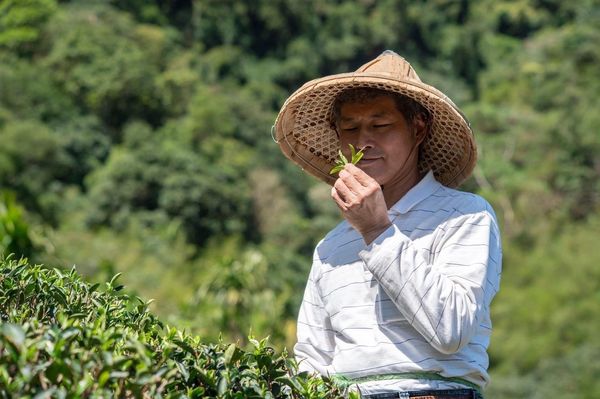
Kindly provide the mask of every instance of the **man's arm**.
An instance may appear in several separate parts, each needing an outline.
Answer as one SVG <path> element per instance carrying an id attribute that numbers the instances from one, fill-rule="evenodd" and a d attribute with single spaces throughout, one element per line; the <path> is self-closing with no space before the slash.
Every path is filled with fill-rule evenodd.
<path id="1" fill-rule="evenodd" d="M 320 293 L 316 284 L 316 280 L 318 277 L 318 261 L 314 261 L 305 291 L 298 318 L 297 331 L 297 342 L 294 348 L 295 357 L 299 364 L 299 370 L 303 371 L 316 372 L 322 375 L 328 375 L 328 367 L 331 363 L 335 347 L 334 338 L 334 332 L 330 323 L 328 314 L 321 299 Z"/>
<path id="2" fill-rule="evenodd" d="M 447 354 L 456 352 L 466 345 L 479 327 L 484 314 L 489 311 L 489 305 L 499 286 L 501 255 L 499 232 L 493 213 L 490 209 L 456 218 L 443 227 L 446 231 L 438 248 L 428 249 L 438 252 L 431 256 L 424 250 L 419 248 L 393 224 L 360 254 L 366 266 L 370 270 L 399 310 L 413 327 L 439 351 Z"/>
<path id="3" fill-rule="evenodd" d="M 499 285 L 501 254 L 500 238 L 494 214 L 489 205 L 480 206 L 477 212 L 454 219 L 446 231 L 443 242 L 433 257 L 423 253 L 413 245 L 411 240 L 389 221 L 381 190 L 373 179 L 353 165 L 346 165 L 344 175 L 340 175 L 332 190 L 332 196 L 348 222 L 361 233 L 368 248 L 361 252 L 362 259 L 400 311 L 414 328 L 438 350 L 444 353 L 454 353 L 466 345 L 480 324 L 479 320 L 489 311 L 489 305 Z M 436 259 L 432 264 L 427 259 Z"/>

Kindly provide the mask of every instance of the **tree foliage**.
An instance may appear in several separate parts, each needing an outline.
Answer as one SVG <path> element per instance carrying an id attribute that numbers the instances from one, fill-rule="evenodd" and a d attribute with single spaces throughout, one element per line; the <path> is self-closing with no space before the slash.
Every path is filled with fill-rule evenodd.
<path id="1" fill-rule="evenodd" d="M 28 223 L 25 219 L 23 209 L 16 203 L 14 194 L 10 192 L 0 192 L 0 258 L 9 254 L 15 254 L 26 257 L 32 254 L 34 247 L 30 232 Z"/>
<path id="2" fill-rule="evenodd" d="M 51 16 L 56 8 L 56 0 L 29 0 L 25 1 L 13 0 L 2 0 L 0 3 L 0 47 L 4 47 L 21 52 L 23 54 L 30 54 L 34 46 L 41 38 L 43 25 Z"/>
<path id="3" fill-rule="evenodd" d="M 129 293 L 157 299 L 150 307 L 164 319 L 210 339 L 245 342 L 248 332 L 270 337 L 275 347 L 291 347 L 295 339 L 294 325 L 315 243 L 340 220 L 326 185 L 320 185 L 286 160 L 268 134 L 284 98 L 309 79 L 352 70 L 389 47 L 409 59 L 423 80 L 449 94 L 470 119 L 478 144 L 479 164 L 463 188 L 481 194 L 494 205 L 502 226 L 505 254 L 502 289 L 492 307 L 494 322 L 491 351 L 492 397 L 532 397 L 531 385 L 555 387 L 557 381 L 579 381 L 581 398 L 598 396 L 597 388 L 573 360 L 586 350 L 597 351 L 597 264 L 600 260 L 593 247 L 599 224 L 600 192 L 599 77 L 600 5 L 599 0 L 423 1 L 286 0 L 116 1 L 0 0 L 0 191 L 13 193 L 0 199 L 0 249 L 68 269 L 74 263 L 89 280 L 102 282 L 110 275 L 123 271 Z M 51 329 L 32 323 L 19 327 L 25 336 L 46 337 Z"/>

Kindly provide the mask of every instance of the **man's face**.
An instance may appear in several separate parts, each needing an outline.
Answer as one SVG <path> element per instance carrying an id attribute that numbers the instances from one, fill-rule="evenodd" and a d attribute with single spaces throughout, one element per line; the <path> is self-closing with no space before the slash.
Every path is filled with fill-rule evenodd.
<path id="1" fill-rule="evenodd" d="M 343 104 L 340 109 L 340 117 L 337 124 L 342 152 L 349 156 L 350 150 L 348 144 L 352 144 L 357 150 L 364 149 L 364 156 L 357 166 L 383 186 L 402 180 L 408 174 L 417 172 L 418 149 L 416 148 L 421 140 L 417 141 L 413 127 L 408 123 L 402 113 L 398 110 L 392 97 L 383 95 L 363 102 L 352 102 Z"/>

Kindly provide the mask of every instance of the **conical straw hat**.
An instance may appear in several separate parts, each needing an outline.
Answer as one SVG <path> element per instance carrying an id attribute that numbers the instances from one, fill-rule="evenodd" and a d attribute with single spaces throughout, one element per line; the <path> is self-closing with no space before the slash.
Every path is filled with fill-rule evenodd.
<path id="1" fill-rule="evenodd" d="M 461 112 L 448 97 L 438 90 L 422 82 L 410 64 L 396 53 L 388 50 L 373 60 L 363 65 L 355 72 L 332 75 L 307 82 L 287 99 L 280 111 L 274 125 L 274 138 L 285 155 L 308 173 L 331 185 L 335 182 L 336 177 L 329 174 L 336 161 L 340 145 L 333 123 L 332 106 L 336 98 L 342 91 L 353 88 L 374 88 L 402 94 L 415 100 L 429 111 L 431 119 L 430 131 L 420 147 L 418 168 L 422 172 L 432 170 L 437 180 L 449 187 L 457 187 L 470 175 L 475 165 L 477 154 L 476 145 L 468 122 Z"/>

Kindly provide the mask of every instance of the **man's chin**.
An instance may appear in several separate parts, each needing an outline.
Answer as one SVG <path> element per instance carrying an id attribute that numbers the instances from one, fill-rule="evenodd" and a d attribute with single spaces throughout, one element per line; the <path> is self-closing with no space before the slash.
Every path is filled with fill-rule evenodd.
<path id="1" fill-rule="evenodd" d="M 379 174 L 381 174 L 383 167 L 380 157 L 375 159 L 364 159 L 359 162 L 356 166 L 358 167 L 370 176 L 374 178 Z"/>

